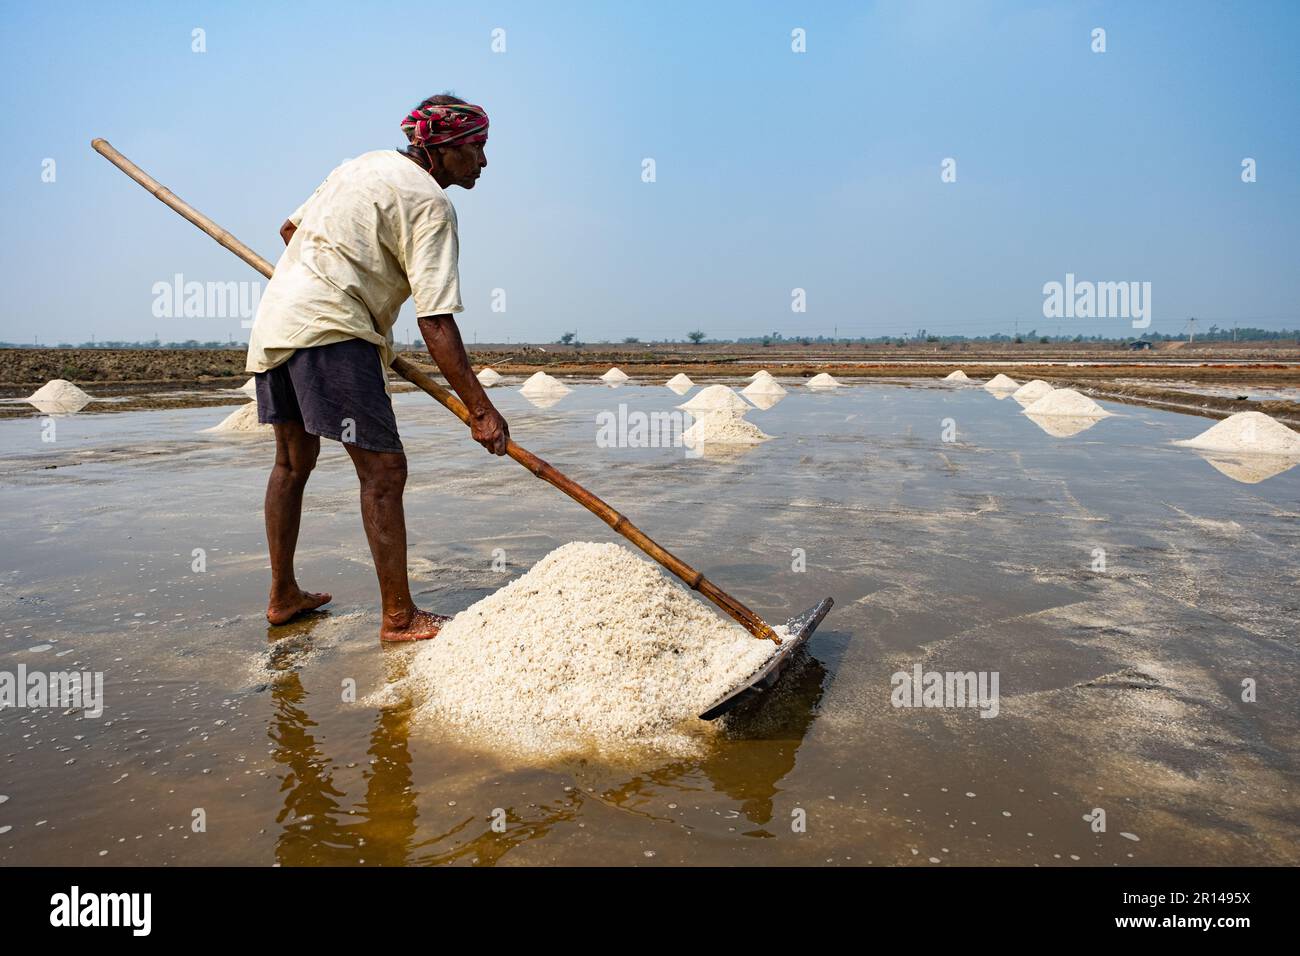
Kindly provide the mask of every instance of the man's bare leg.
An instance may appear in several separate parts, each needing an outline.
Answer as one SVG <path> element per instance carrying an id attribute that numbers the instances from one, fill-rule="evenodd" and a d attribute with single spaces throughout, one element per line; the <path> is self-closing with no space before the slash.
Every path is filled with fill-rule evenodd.
<path id="1" fill-rule="evenodd" d="M 410 593 L 407 571 L 406 532 L 402 497 L 407 474 L 405 454 L 376 452 L 345 444 L 356 468 L 360 484 L 362 518 L 380 584 L 383 618 L 380 635 L 383 641 L 406 641 L 434 638 L 448 618 L 420 610 L 415 605 Z"/>
<path id="2" fill-rule="evenodd" d="M 306 592 L 297 585 L 293 564 L 300 524 L 303 492 L 319 452 L 319 438 L 307 433 L 300 422 L 273 425 L 277 445 L 275 463 L 267 487 L 264 507 L 266 530 L 272 570 L 272 584 L 266 617 L 273 626 L 283 624 L 302 612 L 316 609 L 331 600 L 331 594 Z"/>

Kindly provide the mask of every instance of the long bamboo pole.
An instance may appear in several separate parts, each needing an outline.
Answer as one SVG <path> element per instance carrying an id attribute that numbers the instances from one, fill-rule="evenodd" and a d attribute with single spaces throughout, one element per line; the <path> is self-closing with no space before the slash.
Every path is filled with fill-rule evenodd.
<path id="1" fill-rule="evenodd" d="M 590 511 L 693 589 L 697 591 L 756 637 L 782 643 L 776 633 L 750 609 L 715 585 L 702 574 L 660 546 L 618 511 L 537 456 L 510 440 L 507 445 L 507 455 Z M 273 272 L 273 265 L 226 230 L 182 200 L 128 159 L 101 137 L 91 142 L 92 147 L 155 197 L 269 279 Z M 428 394 L 449 410 L 466 425 L 470 424 L 469 412 L 460 399 L 439 384 L 412 362 L 398 356 L 390 366 L 395 372 Z"/>

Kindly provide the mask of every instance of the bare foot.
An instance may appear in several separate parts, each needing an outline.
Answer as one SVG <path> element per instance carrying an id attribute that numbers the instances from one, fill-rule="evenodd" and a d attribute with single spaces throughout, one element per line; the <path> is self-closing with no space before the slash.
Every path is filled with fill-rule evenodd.
<path id="1" fill-rule="evenodd" d="M 452 618 L 416 609 L 403 624 L 386 618 L 381 628 L 380 639 L 386 642 L 399 642 L 431 639 L 437 636 L 440 630 Z"/>
<path id="2" fill-rule="evenodd" d="M 324 592 L 316 593 L 299 590 L 295 593 L 281 599 L 274 598 L 270 601 L 266 615 L 268 621 L 273 625 L 282 625 L 304 612 L 314 610 L 327 603 L 332 599 L 332 595 Z"/>

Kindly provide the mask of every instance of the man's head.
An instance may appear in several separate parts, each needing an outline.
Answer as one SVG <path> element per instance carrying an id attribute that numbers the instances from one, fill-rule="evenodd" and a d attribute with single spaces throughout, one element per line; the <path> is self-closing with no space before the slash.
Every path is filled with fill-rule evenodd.
<path id="1" fill-rule="evenodd" d="M 485 155 L 488 119 L 484 110 L 450 94 L 441 94 L 422 101 L 403 121 L 402 128 L 413 146 L 408 152 L 425 161 L 421 163 L 444 189 L 454 184 L 472 190 L 487 161 Z"/>

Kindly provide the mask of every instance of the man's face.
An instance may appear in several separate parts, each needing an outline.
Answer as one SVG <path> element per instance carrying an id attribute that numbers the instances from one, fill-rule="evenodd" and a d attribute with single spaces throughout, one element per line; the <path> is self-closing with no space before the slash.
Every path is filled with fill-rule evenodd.
<path id="1" fill-rule="evenodd" d="M 454 146 L 446 147 L 439 150 L 441 164 L 449 185 L 457 185 L 471 190 L 487 164 L 485 153 L 485 144 L 461 144 Z"/>

